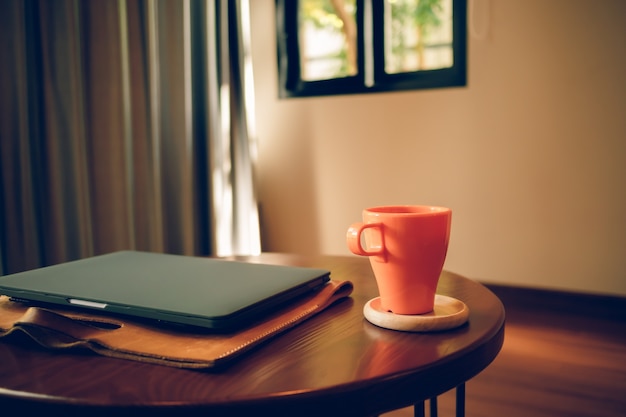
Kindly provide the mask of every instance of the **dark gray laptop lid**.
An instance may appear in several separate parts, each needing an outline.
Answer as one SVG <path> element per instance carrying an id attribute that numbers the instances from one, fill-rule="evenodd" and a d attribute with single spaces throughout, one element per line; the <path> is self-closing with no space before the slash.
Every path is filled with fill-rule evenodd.
<path id="1" fill-rule="evenodd" d="M 207 258 L 132 251 L 122 251 L 5 276 L 0 278 L 0 294 L 22 299 L 106 311 L 176 323 L 226 330 L 237 328 L 284 303 L 307 292 L 315 290 L 329 280 L 329 270 L 239 262 Z"/>

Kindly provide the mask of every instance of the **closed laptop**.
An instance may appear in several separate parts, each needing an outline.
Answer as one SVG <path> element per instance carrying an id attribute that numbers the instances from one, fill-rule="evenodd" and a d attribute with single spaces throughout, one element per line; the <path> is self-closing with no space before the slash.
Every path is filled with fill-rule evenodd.
<path id="1" fill-rule="evenodd" d="M 0 294 L 19 300 L 108 312 L 184 325 L 190 325 L 222 331 L 235 330 L 263 317 L 286 303 L 312 291 L 319 290 L 330 278 L 330 271 L 319 269 L 251 263 L 199 257 L 132 251 L 121 251 L 0 277 Z"/>

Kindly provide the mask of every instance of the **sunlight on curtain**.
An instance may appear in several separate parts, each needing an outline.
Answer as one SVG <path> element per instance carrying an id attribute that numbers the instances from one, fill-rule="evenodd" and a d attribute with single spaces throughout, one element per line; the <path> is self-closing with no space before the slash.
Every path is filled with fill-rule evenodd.
<path id="1" fill-rule="evenodd" d="M 132 249 L 194 255 L 256 254 L 261 250 L 253 172 L 254 139 L 253 88 L 249 66 L 249 41 L 246 0 L 235 1 L 173 0 L 125 0 L 98 2 L 73 0 L 45 1 L 7 0 L 0 2 L 0 36 L 12 42 L 0 42 L 0 215 L 0 245 L 2 274 L 123 249 Z"/>

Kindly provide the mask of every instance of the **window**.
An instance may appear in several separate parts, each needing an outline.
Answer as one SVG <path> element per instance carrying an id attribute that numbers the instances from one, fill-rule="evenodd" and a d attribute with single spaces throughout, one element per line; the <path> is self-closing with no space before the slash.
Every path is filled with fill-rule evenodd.
<path id="1" fill-rule="evenodd" d="M 466 85 L 466 0 L 276 0 L 277 24 L 279 91 L 280 97 L 298 97 L 391 91 L 460 86 Z"/>

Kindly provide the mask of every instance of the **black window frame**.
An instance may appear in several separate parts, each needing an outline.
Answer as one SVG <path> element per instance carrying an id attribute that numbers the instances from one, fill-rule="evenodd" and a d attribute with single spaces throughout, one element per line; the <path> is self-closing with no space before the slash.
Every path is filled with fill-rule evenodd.
<path id="1" fill-rule="evenodd" d="M 384 50 L 384 0 L 356 0 L 357 44 L 357 75 L 326 80 L 306 81 L 301 78 L 300 57 L 298 33 L 298 10 L 299 0 L 276 0 L 276 21 L 279 94 L 279 98 L 307 97 L 385 92 L 467 86 L 467 0 L 452 0 L 453 10 L 453 66 L 448 68 L 391 74 L 385 73 Z M 370 2 L 372 20 L 371 24 L 372 34 L 373 77 L 369 86 L 366 82 L 365 61 L 365 2 Z"/>

